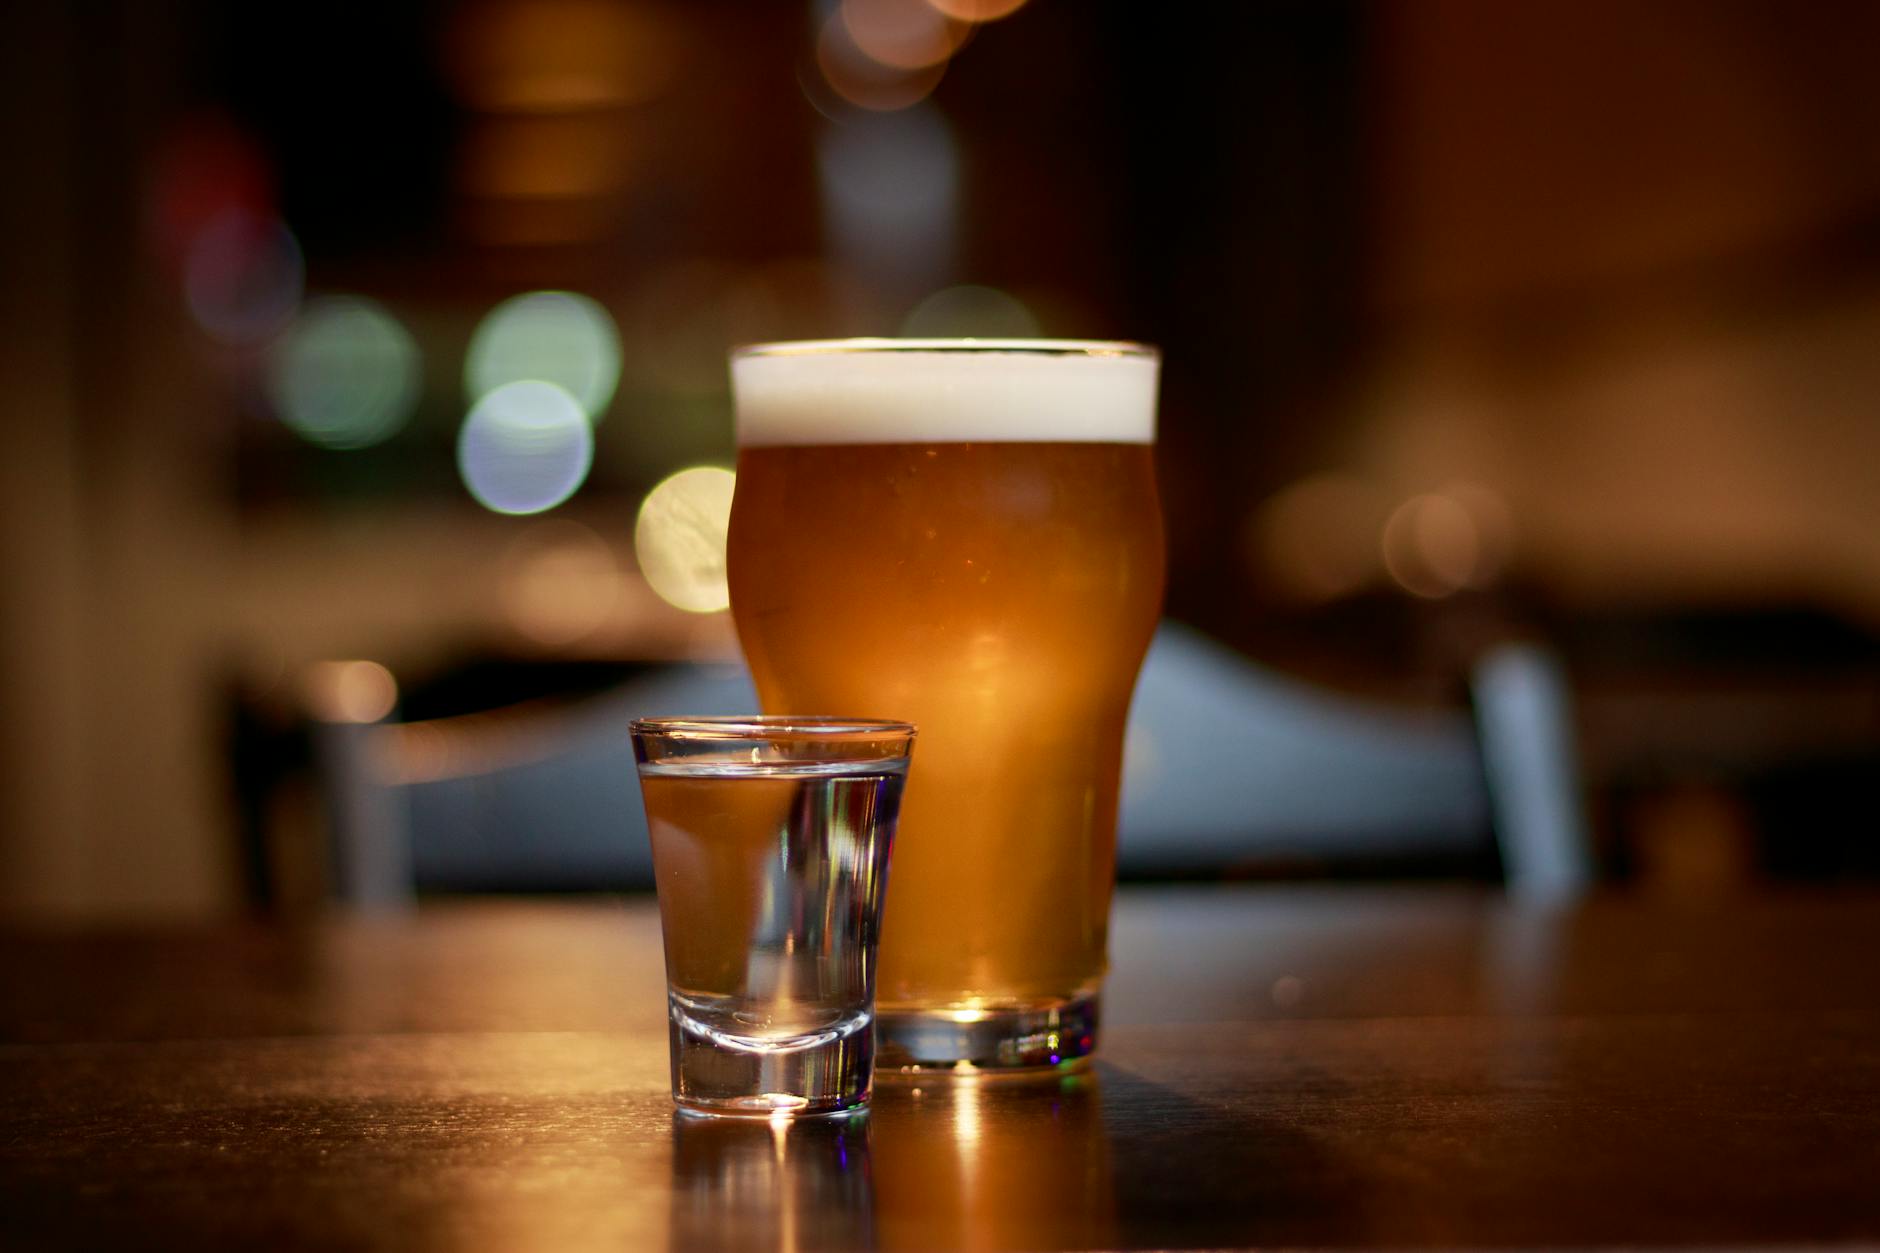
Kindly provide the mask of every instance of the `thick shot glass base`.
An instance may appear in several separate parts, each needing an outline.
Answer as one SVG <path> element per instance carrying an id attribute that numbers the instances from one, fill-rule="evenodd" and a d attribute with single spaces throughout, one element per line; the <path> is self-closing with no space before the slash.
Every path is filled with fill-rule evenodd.
<path id="1" fill-rule="evenodd" d="M 1004 1073 L 1049 1072 L 1079 1064 L 1094 1051 L 1099 1013 L 1099 996 L 1092 994 L 1045 1006 L 914 1011 L 882 1011 L 878 1016 L 879 1049 L 876 1060 L 882 1072 L 915 1075 L 930 1073 Z"/>
<path id="2" fill-rule="evenodd" d="M 670 1018 L 670 1049 L 673 1099 L 681 1111 L 696 1114 L 758 1118 L 799 1117 L 839 1114 L 864 1107 L 870 1094 L 874 1040 L 872 1025 L 866 1018 L 837 1030 L 760 1042 L 726 1034 L 694 1018 L 675 1003 Z"/>

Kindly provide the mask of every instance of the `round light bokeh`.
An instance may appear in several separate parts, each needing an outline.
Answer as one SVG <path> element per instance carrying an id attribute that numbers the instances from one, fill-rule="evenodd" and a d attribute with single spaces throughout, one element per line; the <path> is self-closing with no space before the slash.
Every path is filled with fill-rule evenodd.
<path id="1" fill-rule="evenodd" d="M 564 502 L 582 485 L 592 464 L 593 433 L 580 403 L 565 390 L 549 382 L 526 380 L 497 387 L 477 402 L 465 419 L 458 437 L 457 456 L 461 477 L 473 497 L 494 512 L 515 515 L 537 514 Z"/>
<path id="2" fill-rule="evenodd" d="M 183 286 L 187 306 L 200 328 L 222 343 L 241 346 L 263 342 L 286 326 L 300 303 L 304 281 L 304 260 L 299 244 L 287 226 L 278 219 L 238 209 L 219 214 L 204 225 L 190 240 L 184 262 Z"/>
<path id="3" fill-rule="evenodd" d="M 275 411 L 285 425 L 313 444 L 335 449 L 359 449 L 384 441 L 403 427 L 419 402 L 421 375 L 420 353 L 415 340 L 398 320 L 376 302 L 353 296 L 330 296 L 309 302 L 270 352 L 266 383 Z"/>
<path id="4" fill-rule="evenodd" d="M 1432 493 L 1414 496 L 1399 505 L 1386 522 L 1382 534 L 1381 553 L 1386 570 L 1398 584 L 1417 597 L 1433 599 L 1449 596 L 1471 584 L 1482 552 L 1479 530 L 1467 507 L 1447 495 Z"/>
<path id="5" fill-rule="evenodd" d="M 720 467 L 702 466 L 678 471 L 655 486 L 641 505 L 635 526 L 635 548 L 641 572 L 654 592 L 678 609 L 697 613 L 719 612 L 730 606 L 726 569 L 726 546 L 735 479 L 734 472 Z"/>
<path id="6" fill-rule="evenodd" d="M 327 722 L 368 724 L 382 721 L 397 706 L 398 686 L 391 672 L 382 664 L 367 660 L 335 660 L 318 663 L 305 675 L 305 695 L 315 716 Z"/>
<path id="7" fill-rule="evenodd" d="M 621 353 L 618 329 L 607 311 L 589 297 L 570 292 L 546 291 L 518 295 L 497 305 L 478 326 L 468 348 L 465 372 L 466 393 L 474 399 L 512 382 L 533 381 L 552 383 L 573 397 L 591 420 L 599 421 L 613 397 L 620 375 Z"/>
<path id="8" fill-rule="evenodd" d="M 946 60 L 956 50 L 971 27 L 957 24 L 923 0 L 841 0 L 839 15 L 855 47 L 879 64 L 903 71 L 921 69 Z"/>
<path id="9" fill-rule="evenodd" d="M 539 644 L 555 647 L 571 644 L 601 628 L 619 601 L 622 583 L 613 548 L 597 532 L 579 522 L 557 518 L 533 522 L 511 544 L 504 557 L 499 594 L 508 619 L 519 632 Z"/>
<path id="10" fill-rule="evenodd" d="M 924 0 L 933 8 L 949 17 L 962 21 L 977 23 L 994 21 L 1008 16 L 1023 6 L 1027 0 Z"/>
<path id="11" fill-rule="evenodd" d="M 882 63 L 857 46 L 839 9 L 826 18 L 816 43 L 815 58 L 823 83 L 842 100 L 861 109 L 878 112 L 891 112 L 906 109 L 926 99 L 940 82 L 946 63 L 945 58 L 916 68 L 902 68 Z"/>
<path id="12" fill-rule="evenodd" d="M 1243 538 L 1255 571 L 1287 597 L 1310 604 L 1354 593 L 1374 577 L 1379 563 L 1378 534 L 1389 505 L 1378 490 L 1356 475 L 1332 472 L 1313 475 L 1295 482 L 1268 499 L 1249 517 Z"/>

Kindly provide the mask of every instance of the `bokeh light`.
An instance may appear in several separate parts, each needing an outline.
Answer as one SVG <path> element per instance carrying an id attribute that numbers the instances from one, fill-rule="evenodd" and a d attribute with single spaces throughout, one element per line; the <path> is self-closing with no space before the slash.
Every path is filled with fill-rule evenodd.
<path id="1" fill-rule="evenodd" d="M 1481 555 L 1480 536 L 1469 510 L 1449 496 L 1432 493 L 1410 497 L 1391 514 L 1383 529 L 1381 551 L 1386 570 L 1401 587 L 1418 597 L 1437 598 L 1448 596 L 1471 584 Z"/>
<path id="2" fill-rule="evenodd" d="M 542 512 L 567 500 L 584 482 L 593 461 L 593 433 L 580 404 L 562 388 L 538 380 L 526 380 L 503 385 L 485 395 L 469 412 L 458 435 L 457 458 L 461 476 L 470 493 L 484 506 L 499 513 L 519 515 Z"/>
<path id="3" fill-rule="evenodd" d="M 1505 497 L 1494 489 L 1477 483 L 1457 482 L 1441 488 L 1442 494 L 1454 500 L 1468 512 L 1474 522 L 1478 544 L 1477 559 L 1466 585 L 1477 588 L 1487 586 L 1499 576 L 1512 558 L 1515 540 L 1513 513 Z"/>
<path id="4" fill-rule="evenodd" d="M 385 440 L 404 426 L 418 402 L 421 384 L 420 352 L 414 338 L 392 314 L 371 300 L 350 296 L 328 296 L 309 301 L 271 350 L 266 380 L 269 396 L 281 421 L 311 443 L 334 449 L 360 449 Z"/>
<path id="5" fill-rule="evenodd" d="M 613 396 L 620 374 L 620 341 L 614 321 L 596 301 L 572 292 L 544 291 L 516 296 L 496 306 L 482 321 L 470 341 L 464 379 L 468 395 L 474 399 L 504 385 L 527 380 L 551 383 L 572 396 L 591 419 L 599 420 Z"/>
<path id="6" fill-rule="evenodd" d="M 980 23 L 994 21 L 1008 16 L 1023 6 L 1027 0 L 925 0 L 923 1 L 942 14 L 963 22 Z"/>
<path id="7" fill-rule="evenodd" d="M 504 557 L 499 586 L 504 614 L 519 633 L 538 643 L 550 646 L 571 644 L 595 632 L 608 618 L 622 594 L 621 573 L 613 548 L 592 529 L 572 520 L 556 519 L 534 523 L 513 541 Z"/>
<path id="8" fill-rule="evenodd" d="M 846 103 L 868 111 L 891 112 L 910 108 L 928 97 L 942 78 L 945 59 L 919 68 L 905 69 L 882 63 L 856 45 L 840 10 L 831 14 L 822 26 L 815 47 L 816 64 L 825 85 Z"/>
<path id="9" fill-rule="evenodd" d="M 730 606 L 726 570 L 726 544 L 735 480 L 734 472 L 720 467 L 702 466 L 678 471 L 655 486 L 641 505 L 635 527 L 635 548 L 641 572 L 654 592 L 676 608 L 695 613 L 719 612 Z"/>
<path id="10" fill-rule="evenodd" d="M 1285 597 L 1309 603 L 1330 600 L 1358 590 L 1376 574 L 1378 566 L 1377 536 L 1388 507 L 1383 494 L 1353 475 L 1326 472 L 1300 480 L 1266 500 L 1249 518 L 1245 538 L 1248 555 L 1255 569 Z"/>
<path id="11" fill-rule="evenodd" d="M 882 65 L 902 70 L 916 70 L 946 61 L 960 45 L 971 27 L 951 20 L 923 0 L 842 0 L 839 13 L 850 39 L 860 52 Z"/>
<path id="12" fill-rule="evenodd" d="M 300 246 L 287 226 L 278 219 L 235 208 L 212 217 L 190 240 L 184 260 L 183 282 L 186 304 L 199 326 L 213 338 L 233 346 L 256 345 L 276 335 L 287 325 L 301 302 L 304 280 L 304 264 Z"/>
<path id="13" fill-rule="evenodd" d="M 902 322 L 901 335 L 911 337 L 1037 338 L 1041 333 L 1039 323 L 1032 311 L 1018 298 L 998 289 L 976 285 L 963 285 L 942 289 L 922 299 Z"/>
<path id="14" fill-rule="evenodd" d="M 343 723 L 375 723 L 389 715 L 396 706 L 399 691 L 395 679 L 385 666 L 369 660 L 337 660 L 318 663 L 308 670 L 304 684 L 305 697 L 313 715 L 323 721 Z"/>

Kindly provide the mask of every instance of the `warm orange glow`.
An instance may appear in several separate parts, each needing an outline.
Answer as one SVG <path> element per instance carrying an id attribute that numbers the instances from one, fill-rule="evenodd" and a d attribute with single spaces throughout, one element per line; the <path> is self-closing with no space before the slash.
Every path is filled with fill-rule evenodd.
<path id="1" fill-rule="evenodd" d="M 579 523 L 560 519 L 535 524 L 518 536 L 504 557 L 500 594 L 505 615 L 518 632 L 538 643 L 553 646 L 571 644 L 593 633 L 605 623 L 622 593 L 621 573 L 613 550 L 595 531 Z"/>
<path id="2" fill-rule="evenodd" d="M 859 49 L 838 11 L 823 24 L 816 46 L 816 62 L 828 87 L 849 104 L 872 111 L 888 112 L 909 108 L 929 96 L 942 78 L 944 60 L 921 69 L 903 70 L 884 65 Z"/>
<path id="3" fill-rule="evenodd" d="M 1512 512 L 1505 498 L 1494 489 L 1471 483 L 1455 483 L 1442 488 L 1443 494 L 1454 500 L 1468 512 L 1475 526 L 1478 543 L 1477 557 L 1467 582 L 1470 587 L 1484 587 L 1499 575 L 1511 559 L 1515 538 Z"/>
<path id="4" fill-rule="evenodd" d="M 613 115 L 581 113 L 555 116 L 527 116 L 487 119 L 477 127 L 463 151 L 459 184 L 471 197 L 545 199 L 605 196 L 621 189 L 631 175 L 638 146 L 636 134 Z"/>
<path id="5" fill-rule="evenodd" d="M 306 699 L 315 716 L 324 721 L 346 723 L 375 723 L 386 717 L 396 706 L 398 691 L 395 679 L 383 665 L 366 659 L 321 662 L 310 669 L 305 680 Z"/>
<path id="6" fill-rule="evenodd" d="M 951 20 L 922 0 L 841 0 L 840 17 L 853 44 L 865 55 L 885 66 L 906 70 L 929 67 L 947 59 L 962 43 L 971 27 Z"/>
<path id="7" fill-rule="evenodd" d="M 1481 552 L 1480 536 L 1473 518 L 1461 504 L 1446 495 L 1428 494 L 1409 498 L 1393 512 L 1384 526 L 1381 551 L 1386 570 L 1401 587 L 1419 597 L 1438 598 L 1453 594 L 1471 583 Z"/>
<path id="8" fill-rule="evenodd" d="M 961 21 L 977 23 L 997 20 L 1008 16 L 1023 6 L 1026 0 L 924 0 L 934 9 L 947 16 Z"/>
<path id="9" fill-rule="evenodd" d="M 1384 524 L 1381 549 L 1383 562 L 1392 579 L 1413 595 L 1438 599 L 1466 588 L 1481 588 L 1494 581 L 1506 564 L 1512 548 L 1513 529 L 1510 511 L 1502 497 L 1491 489 L 1473 484 L 1453 484 L 1436 493 L 1415 496 L 1402 503 Z"/>
<path id="10" fill-rule="evenodd" d="M 487 0 L 465 10 L 451 33 L 448 57 L 459 96 L 472 106 L 493 112 L 555 112 L 616 107 L 654 98 L 672 84 L 683 66 L 684 42 L 671 20 L 648 6 L 595 0 Z"/>
<path id="11" fill-rule="evenodd" d="M 1245 540 L 1252 565 L 1287 595 L 1307 603 L 1328 600 L 1356 591 L 1374 575 L 1378 564 L 1376 539 L 1386 505 L 1377 491 L 1354 476 L 1328 473 L 1308 477 L 1272 496 L 1249 518 Z"/>
<path id="12" fill-rule="evenodd" d="M 457 229 L 482 243 L 510 247 L 532 247 L 568 244 L 597 239 L 618 226 L 618 208 L 611 200 L 596 198 L 518 198 L 471 200 L 460 205 Z"/>

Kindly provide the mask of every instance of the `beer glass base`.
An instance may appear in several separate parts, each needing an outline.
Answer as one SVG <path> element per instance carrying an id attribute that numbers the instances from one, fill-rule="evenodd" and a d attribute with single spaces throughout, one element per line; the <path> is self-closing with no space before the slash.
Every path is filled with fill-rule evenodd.
<path id="1" fill-rule="evenodd" d="M 1099 998 L 1093 994 L 1046 1006 L 915 1011 L 882 1011 L 878 1016 L 877 1074 L 1053 1072 L 1081 1064 L 1094 1050 L 1099 1013 Z"/>

